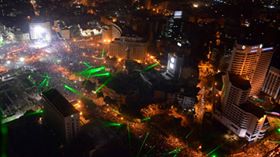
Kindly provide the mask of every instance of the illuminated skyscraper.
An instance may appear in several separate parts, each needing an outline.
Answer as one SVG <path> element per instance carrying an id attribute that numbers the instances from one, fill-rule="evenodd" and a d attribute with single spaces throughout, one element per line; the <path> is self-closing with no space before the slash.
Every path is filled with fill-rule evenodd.
<path id="1" fill-rule="evenodd" d="M 222 106 L 220 111 L 216 111 L 215 118 L 231 130 L 240 137 L 246 138 L 249 141 L 255 141 L 264 137 L 264 135 L 269 126 L 264 110 L 247 101 L 250 93 L 251 87 L 249 80 L 243 79 L 240 75 L 236 75 L 231 73 L 229 73 L 223 77 L 224 87 L 222 93 Z"/>
<path id="2" fill-rule="evenodd" d="M 243 45 L 237 44 L 234 48 L 229 68 L 229 71 L 234 74 L 239 75 L 244 79 L 246 79 L 250 81 L 252 89 L 251 88 L 250 96 L 257 95 L 258 95 L 261 90 L 265 77 L 266 74 L 268 70 L 269 66 L 273 53 L 273 49 L 272 47 L 266 48 L 262 48 L 262 44 L 256 45 Z"/>
<path id="3" fill-rule="evenodd" d="M 230 73 L 223 78 L 224 86 L 224 88 L 222 92 L 222 104 L 224 104 L 223 109 L 225 111 L 229 109 L 231 105 L 238 105 L 246 102 L 249 96 L 250 90 L 251 90 L 251 86 L 249 81 L 244 79 L 239 75 L 238 75 Z"/>
<path id="4" fill-rule="evenodd" d="M 164 31 L 162 35 L 166 38 L 172 39 L 176 41 L 180 41 L 183 38 L 184 34 L 183 30 L 185 21 L 183 19 L 183 11 L 175 11 L 173 15 L 168 21 Z"/>
<path id="5" fill-rule="evenodd" d="M 183 66 L 183 59 L 184 61 L 183 57 L 181 57 L 175 54 L 171 53 L 169 53 L 168 56 L 167 70 L 166 71 L 164 74 L 165 77 L 169 79 L 178 79 L 180 78 Z"/>
<path id="6" fill-rule="evenodd" d="M 230 63 L 229 70 L 228 74 L 223 77 L 223 82 L 224 86 L 222 90 L 221 101 L 221 108 L 217 109 L 214 116 L 222 123 L 240 137 L 244 137 L 249 141 L 255 141 L 264 137 L 265 132 L 269 128 L 269 124 L 267 120 L 266 115 L 264 110 L 256 106 L 248 101 L 249 96 L 253 96 L 258 95 L 261 90 L 273 53 L 273 47 L 263 48 L 262 44 L 258 45 L 243 45 L 237 44 L 234 48 Z"/>
<path id="7" fill-rule="evenodd" d="M 263 48 L 259 59 L 258 62 L 254 75 L 253 79 L 251 80 L 251 84 L 252 88 L 250 94 L 251 95 L 257 95 L 259 94 L 261 90 L 265 80 L 266 74 L 268 71 L 272 56 L 273 56 L 273 49 L 272 47 L 270 48 Z"/>

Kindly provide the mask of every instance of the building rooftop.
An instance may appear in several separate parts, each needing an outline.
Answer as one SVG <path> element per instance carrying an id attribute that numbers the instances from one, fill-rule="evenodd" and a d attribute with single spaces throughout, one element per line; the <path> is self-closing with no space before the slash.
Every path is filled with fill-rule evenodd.
<path id="1" fill-rule="evenodd" d="M 243 90 L 249 90 L 251 87 L 249 80 L 247 80 L 243 78 L 239 75 L 233 74 L 234 73 L 229 73 L 229 79 L 233 86 L 234 86 Z"/>
<path id="2" fill-rule="evenodd" d="M 259 118 L 263 117 L 265 114 L 265 110 L 257 106 L 250 102 L 246 102 L 242 104 L 240 104 L 240 108 L 247 112 L 252 114 Z"/>
<path id="3" fill-rule="evenodd" d="M 55 89 L 50 89 L 50 90 L 43 92 L 43 97 L 54 107 L 65 117 L 70 115 L 78 113 L 78 112 L 66 98 L 60 93 Z"/>

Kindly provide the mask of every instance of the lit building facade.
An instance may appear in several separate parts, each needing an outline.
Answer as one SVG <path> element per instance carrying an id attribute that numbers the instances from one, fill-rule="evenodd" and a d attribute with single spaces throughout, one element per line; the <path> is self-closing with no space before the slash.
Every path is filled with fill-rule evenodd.
<path id="1" fill-rule="evenodd" d="M 184 35 L 184 34 L 183 30 L 185 21 L 183 19 L 183 11 L 175 11 L 172 17 L 171 16 L 167 23 L 164 32 L 161 34 L 166 38 L 172 39 L 176 41 L 181 41 Z"/>
<path id="2" fill-rule="evenodd" d="M 148 43 L 141 38 L 129 37 L 122 37 L 116 39 L 110 43 L 109 48 L 108 55 L 111 56 L 115 56 L 119 58 L 126 59 L 139 60 L 143 61 L 145 59 L 148 48 Z"/>
<path id="3" fill-rule="evenodd" d="M 235 133 L 237 135 L 242 138 L 245 138 L 248 142 L 256 141 L 263 138 L 265 134 L 269 127 L 269 123 L 268 122 L 267 117 L 264 112 L 265 111 L 258 107 L 257 108 L 254 104 L 250 104 L 251 103 L 247 102 L 243 104 L 240 104 L 240 106 L 234 105 L 231 108 L 231 110 L 232 116 L 228 115 L 224 113 L 215 114 L 214 117 L 218 120 L 229 129 Z"/>
<path id="4" fill-rule="evenodd" d="M 222 91 L 222 95 L 221 100 L 222 100 L 222 104 L 225 104 L 224 110 L 226 110 L 227 106 L 235 104 L 240 104 L 246 102 L 248 99 L 251 88 L 250 82 L 249 81 L 242 78 L 241 76 L 230 73 L 226 74 L 228 75 L 223 76 L 224 88 Z"/>
<path id="5" fill-rule="evenodd" d="M 280 104 L 280 69 L 278 69 L 275 67 L 270 67 L 270 68 L 266 76 L 265 81 L 262 88 L 262 91 L 272 97 L 276 102 Z"/>
<path id="6" fill-rule="evenodd" d="M 122 33 L 122 31 L 120 27 L 113 23 L 112 24 L 105 26 L 102 28 L 102 42 L 105 43 L 109 43 L 113 41 L 117 38 L 120 38 Z"/>
<path id="7" fill-rule="evenodd" d="M 222 103 L 221 112 L 216 111 L 214 117 L 236 134 L 240 137 L 245 138 L 249 141 L 255 141 L 264 137 L 264 135 L 267 130 L 269 126 L 264 110 L 260 108 L 249 102 L 248 103 L 248 98 L 250 94 L 251 88 L 250 82 L 242 77 L 242 76 L 231 73 L 229 73 L 223 77 L 224 87 L 223 87 L 221 99 Z"/>
<path id="8" fill-rule="evenodd" d="M 258 62 L 254 75 L 253 80 L 252 78 L 251 83 L 252 87 L 250 95 L 258 95 L 260 93 L 265 80 L 266 74 L 268 72 L 270 63 L 273 55 L 273 48 L 262 48 L 262 52 L 259 58 Z"/>
<path id="9" fill-rule="evenodd" d="M 250 96 L 258 95 L 261 90 L 263 83 L 264 83 L 265 75 L 268 70 L 269 66 L 273 53 L 273 48 L 264 48 L 263 49 L 262 44 L 250 46 L 248 45 L 243 45 L 237 44 L 234 48 L 229 67 L 229 71 L 237 75 L 240 75 L 241 77 L 250 81 L 252 87 L 251 91 Z"/>
<path id="10" fill-rule="evenodd" d="M 168 56 L 168 60 L 166 72 L 163 75 L 166 77 L 164 78 L 171 79 L 179 79 L 181 76 L 183 65 L 183 61 L 184 61 L 183 57 L 181 57 L 173 53 L 169 53 Z"/>
<path id="11" fill-rule="evenodd" d="M 43 97 L 46 102 L 44 106 L 44 118 L 47 124 L 54 128 L 54 129 L 62 139 L 66 142 L 68 142 L 76 136 L 80 129 L 80 127 L 79 112 L 68 102 L 69 101 L 55 89 L 50 89 L 50 90 L 43 92 Z"/>

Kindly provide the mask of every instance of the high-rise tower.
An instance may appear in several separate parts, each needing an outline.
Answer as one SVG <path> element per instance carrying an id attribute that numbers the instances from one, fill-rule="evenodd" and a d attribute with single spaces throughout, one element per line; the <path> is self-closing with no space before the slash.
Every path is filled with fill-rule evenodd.
<path id="1" fill-rule="evenodd" d="M 263 49 L 262 44 L 256 45 L 245 45 L 237 44 L 234 48 L 229 68 L 229 71 L 234 74 L 239 75 L 244 79 L 246 79 L 250 81 L 252 89 L 251 88 L 250 96 L 257 95 L 258 95 L 261 90 L 262 86 L 264 82 L 265 76 L 268 70 L 269 66 L 273 53 L 273 49 L 272 47 L 264 48 Z"/>
<path id="2" fill-rule="evenodd" d="M 251 87 L 249 80 L 244 79 L 239 75 L 229 73 L 223 77 L 224 86 L 221 99 L 222 101 L 222 106 L 220 110 L 216 110 L 214 117 L 231 130 L 240 137 L 246 138 L 249 141 L 255 141 L 259 139 L 262 139 L 269 126 L 264 110 L 247 101 L 250 93 Z"/>

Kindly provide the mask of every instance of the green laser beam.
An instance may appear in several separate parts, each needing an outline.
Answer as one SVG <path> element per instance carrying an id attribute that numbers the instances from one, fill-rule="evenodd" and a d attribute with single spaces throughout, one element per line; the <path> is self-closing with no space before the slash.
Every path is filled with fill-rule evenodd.
<path id="1" fill-rule="evenodd" d="M 5 43 L 5 42 L 2 36 L 0 38 L 0 47 L 4 45 Z"/>
<path id="2" fill-rule="evenodd" d="M 192 130 L 185 136 L 185 140 L 186 139 L 192 134 L 193 130 Z"/>
<path id="3" fill-rule="evenodd" d="M 151 120 L 151 117 L 146 117 L 142 119 L 141 118 L 141 122 L 151 121 L 149 120 Z"/>
<path id="4" fill-rule="evenodd" d="M 158 61 L 157 63 L 151 64 L 153 65 L 150 65 L 143 70 L 144 71 L 146 72 L 147 71 L 154 68 L 155 67 L 159 65 Z"/>
<path id="5" fill-rule="evenodd" d="M 40 109 L 39 109 L 35 111 L 30 113 L 28 113 L 24 116 L 28 116 L 39 115 L 43 114 L 44 110 Z"/>
<path id="6" fill-rule="evenodd" d="M 121 113 L 115 109 L 112 109 L 112 111 L 118 115 L 121 115 Z"/>
<path id="7" fill-rule="evenodd" d="M 93 74 L 99 72 L 103 70 L 105 70 L 105 66 L 100 66 L 102 67 L 99 67 L 87 69 L 81 72 L 81 74 L 85 74 L 83 73 L 87 74 L 90 73 L 88 74 Z"/>
<path id="8" fill-rule="evenodd" d="M 217 157 L 217 154 L 212 154 L 211 157 Z"/>
<path id="9" fill-rule="evenodd" d="M 81 75 L 88 78 L 89 77 L 93 76 L 94 74 L 105 70 L 105 66 L 100 66 L 102 67 L 92 68 L 88 69 L 81 72 L 80 73 Z"/>
<path id="10" fill-rule="evenodd" d="M 7 125 L 2 125 L 1 128 L 2 139 L 1 142 L 1 157 L 7 157 L 6 151 L 7 149 L 7 141 L 8 129 Z"/>
<path id="11" fill-rule="evenodd" d="M 94 74 L 91 76 L 97 77 L 101 77 L 106 76 L 107 77 L 111 75 L 111 73 L 110 72 L 107 72 L 103 73 Z"/>
<path id="12" fill-rule="evenodd" d="M 128 124 L 127 127 L 128 137 L 129 147 L 131 147 L 131 134 L 130 129 Z"/>
<path id="13" fill-rule="evenodd" d="M 112 77 L 109 78 L 99 87 L 93 92 L 96 93 L 101 92 L 99 91 L 103 88 L 111 81 Z"/>
<path id="14" fill-rule="evenodd" d="M 44 79 L 43 80 L 38 86 L 39 91 L 40 91 L 44 88 L 45 88 L 49 87 L 49 83 L 50 77 L 46 74 L 44 77 L 43 75 Z M 29 78 L 31 79 L 31 75 Z"/>
<path id="15" fill-rule="evenodd" d="M 181 152 L 183 150 L 181 148 L 177 148 L 167 153 L 169 155 L 173 154 L 177 154 Z"/>
<path id="16" fill-rule="evenodd" d="M 88 68 L 92 68 L 92 66 L 87 62 L 81 62 Z"/>
<path id="17" fill-rule="evenodd" d="M 137 154 L 137 157 L 139 157 L 139 155 L 140 155 L 144 145 L 149 135 L 149 132 L 147 132 L 143 141 L 139 150 Z"/>
<path id="18" fill-rule="evenodd" d="M 209 156 L 210 155 L 221 147 L 223 144 L 221 144 L 219 145 L 212 150 L 208 153 L 207 154 L 206 156 Z"/>
<path id="19" fill-rule="evenodd" d="M 7 157 L 7 147 L 8 135 L 7 137 L 8 133 L 8 128 L 6 124 L 3 124 L 2 117 L 3 119 L 2 114 L 0 111 L 0 120 L 1 124 L 0 122 L 1 134 L 2 139 L 1 137 L 1 144 L 0 142 L 1 146 L 0 150 L 1 152 L 1 157 Z"/>
<path id="20" fill-rule="evenodd" d="M 106 51 L 105 53 L 105 49 L 103 49 L 101 55 L 102 58 L 104 58 Z"/>
<path id="21" fill-rule="evenodd" d="M 107 127 L 122 127 L 123 125 L 123 124 L 115 122 L 104 122 L 104 125 Z"/>
<path id="22" fill-rule="evenodd" d="M 119 123 L 111 123 L 109 124 L 108 125 L 108 126 L 112 126 L 121 127 L 123 125 Z"/>
<path id="23" fill-rule="evenodd" d="M 41 88 L 45 86 L 46 86 L 47 81 L 46 77 L 39 85 L 39 88 Z"/>
<path id="24" fill-rule="evenodd" d="M 75 94 L 80 95 L 81 93 L 77 90 L 65 84 L 64 83 L 64 88 L 69 91 Z"/>

